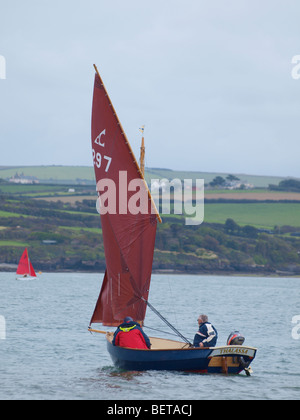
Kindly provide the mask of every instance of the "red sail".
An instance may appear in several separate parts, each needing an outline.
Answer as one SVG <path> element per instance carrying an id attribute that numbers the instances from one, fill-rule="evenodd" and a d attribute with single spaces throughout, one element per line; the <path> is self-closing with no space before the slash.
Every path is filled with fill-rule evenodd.
<path id="1" fill-rule="evenodd" d="M 134 319 L 141 322 L 145 319 L 146 307 L 145 302 L 148 298 L 152 268 L 156 231 L 158 216 L 147 187 L 108 95 L 100 76 L 96 73 L 95 78 L 92 117 L 92 145 L 95 173 L 97 184 L 97 190 L 103 207 L 107 207 L 106 214 L 101 214 L 101 221 L 106 262 L 106 271 L 100 294 L 91 322 L 105 325 L 116 326 L 120 324 L 126 316 L 130 316 Z M 143 209 L 136 211 L 142 200 L 142 196 L 146 198 Z M 129 204 L 135 204 L 134 212 Z M 138 189 L 131 188 L 138 183 Z"/>
<path id="2" fill-rule="evenodd" d="M 20 275 L 29 275 L 33 277 L 36 277 L 36 274 L 31 263 L 29 259 L 28 252 L 27 248 L 26 248 L 23 253 L 19 262 L 19 264 L 17 270 L 17 274 Z"/>
<path id="3" fill-rule="evenodd" d="M 30 273 L 29 273 L 31 277 L 36 277 L 36 274 L 31 262 L 29 262 Z"/>
<path id="4" fill-rule="evenodd" d="M 20 275 L 24 275 L 29 274 L 28 256 L 28 252 L 26 247 L 20 259 L 19 264 L 17 270 L 17 274 Z"/>

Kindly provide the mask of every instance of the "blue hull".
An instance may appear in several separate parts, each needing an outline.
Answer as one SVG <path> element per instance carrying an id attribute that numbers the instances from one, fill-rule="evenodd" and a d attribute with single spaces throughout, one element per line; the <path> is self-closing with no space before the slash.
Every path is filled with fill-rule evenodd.
<path id="1" fill-rule="evenodd" d="M 113 362 L 116 367 L 129 371 L 162 370 L 195 372 L 208 373 L 224 373 L 237 374 L 244 370 L 245 366 L 241 364 L 241 354 L 243 358 L 243 363 L 250 365 L 256 354 L 256 349 L 251 349 L 251 357 L 247 356 L 246 349 L 243 354 L 241 348 L 237 350 L 236 346 L 232 346 L 204 349 L 193 348 L 181 349 L 143 350 L 118 347 L 112 345 L 110 341 L 107 341 L 107 348 Z"/>

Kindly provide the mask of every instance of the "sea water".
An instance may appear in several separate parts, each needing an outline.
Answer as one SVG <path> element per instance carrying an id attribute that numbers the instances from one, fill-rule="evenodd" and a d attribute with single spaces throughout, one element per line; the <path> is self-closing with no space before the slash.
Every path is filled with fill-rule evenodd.
<path id="1" fill-rule="evenodd" d="M 52 274 L 44 273 L 34 281 L 17 281 L 13 273 L 0 273 L 0 316 L 1 324 L 0 349 L 0 399 L 69 400 L 73 399 L 108 400 L 167 400 L 240 399 L 300 399 L 300 326 L 295 323 L 300 317 L 300 278 L 274 278 L 174 275 L 153 275 L 149 300 L 183 335 L 192 340 L 197 328 L 197 318 L 200 313 L 207 314 L 219 333 L 218 345 L 224 345 L 230 332 L 238 329 L 246 338 L 245 344 L 258 348 L 257 356 L 252 365 L 253 372 L 252 376 L 213 375 L 164 371 L 124 372 L 114 367 L 106 348 L 105 335 L 88 333 L 87 329 L 101 286 L 102 274 L 65 273 Z M 150 335 L 176 339 L 166 325 L 152 312 L 148 310 L 145 322 L 145 332 Z M 113 330 L 100 325 L 100 329 Z M 159 331 L 149 330 L 149 326 Z"/>

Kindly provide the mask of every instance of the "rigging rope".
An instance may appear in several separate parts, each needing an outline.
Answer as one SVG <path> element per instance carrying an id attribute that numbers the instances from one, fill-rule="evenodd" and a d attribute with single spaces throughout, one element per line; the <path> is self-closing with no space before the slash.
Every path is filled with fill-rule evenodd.
<path id="1" fill-rule="evenodd" d="M 160 314 L 160 312 L 155 309 L 147 300 L 142 297 L 143 298 L 141 298 L 154 313 L 170 327 L 176 334 L 177 335 L 191 347 L 192 347 L 192 343 L 177 330 L 169 321 Z"/>
<path id="2" fill-rule="evenodd" d="M 150 327 L 149 326 L 144 324 L 143 327 L 144 328 L 155 331 L 168 335 L 175 337 L 179 336 L 177 335 L 179 334 L 176 334 L 169 332 L 161 330 L 156 328 Z"/>

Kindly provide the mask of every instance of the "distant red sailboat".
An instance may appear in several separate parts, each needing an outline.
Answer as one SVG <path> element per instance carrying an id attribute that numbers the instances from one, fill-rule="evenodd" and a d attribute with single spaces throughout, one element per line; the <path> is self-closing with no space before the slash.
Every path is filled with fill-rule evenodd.
<path id="1" fill-rule="evenodd" d="M 37 276 L 30 260 L 29 257 L 27 248 L 26 247 L 21 257 L 16 274 L 22 276 L 22 277 L 17 279 L 32 279 L 37 277 Z"/>

